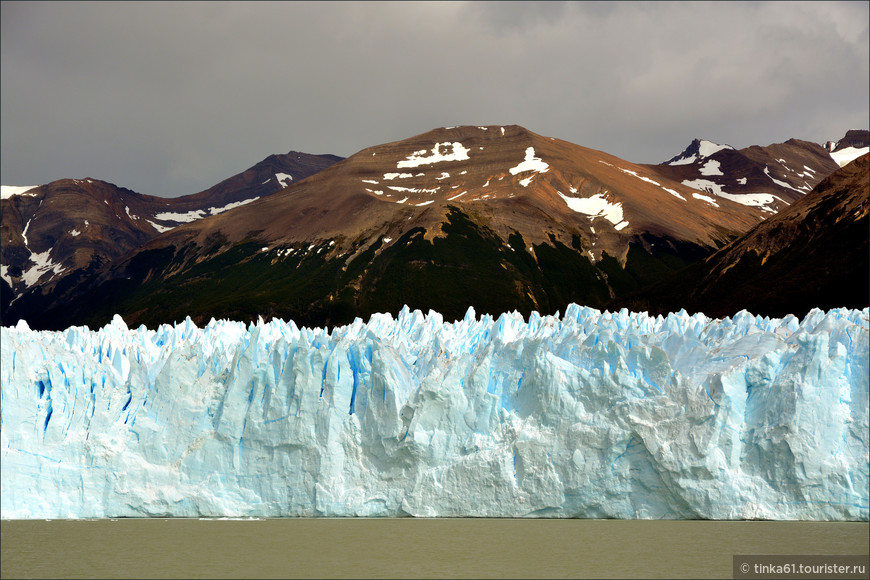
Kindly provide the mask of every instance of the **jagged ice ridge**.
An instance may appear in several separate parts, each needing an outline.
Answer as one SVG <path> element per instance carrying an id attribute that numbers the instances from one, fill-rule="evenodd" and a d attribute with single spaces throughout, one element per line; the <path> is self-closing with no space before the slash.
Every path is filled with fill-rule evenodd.
<path id="1" fill-rule="evenodd" d="M 214 320 L 201 330 L 191 322 L 130 330 L 119 316 L 98 332 L 76 326 L 61 332 L 32 332 L 24 323 L 2 330 L 2 403 L 0 413 L 3 518 L 366 516 L 433 516 L 868 520 L 868 310 L 814 310 L 804 318 L 767 319 L 744 312 L 721 320 L 680 312 L 663 318 L 628 312 L 609 313 L 571 304 L 564 316 L 476 315 L 471 308 L 463 320 L 446 324 L 438 313 L 403 310 L 395 319 L 385 314 L 331 330 L 302 328 L 276 320 L 248 325 Z"/>

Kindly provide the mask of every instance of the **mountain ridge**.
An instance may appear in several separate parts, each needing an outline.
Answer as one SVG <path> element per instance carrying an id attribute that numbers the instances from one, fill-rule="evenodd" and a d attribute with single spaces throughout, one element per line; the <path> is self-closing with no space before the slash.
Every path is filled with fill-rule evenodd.
<path id="1" fill-rule="evenodd" d="M 407 304 L 425 309 L 432 307 L 460 317 L 470 304 L 479 310 L 555 311 L 576 300 L 599 306 L 668 277 L 717 251 L 776 212 L 770 206 L 687 186 L 674 169 L 693 170 L 738 154 L 742 164 L 754 165 L 759 180 L 779 186 L 758 164 L 777 155 L 786 172 L 790 160 L 781 155 L 804 154 L 836 167 L 824 147 L 793 139 L 769 151 L 762 148 L 738 151 L 699 140 L 693 143 L 696 159 L 675 165 L 637 165 L 599 151 L 509 125 L 441 128 L 398 141 L 366 148 L 298 181 L 284 180 L 288 187 L 217 214 L 178 225 L 93 268 L 62 288 L 31 292 L 13 306 L 4 298 L 4 319 L 29 318 L 35 325 L 95 323 L 99 324 L 114 306 L 133 322 L 155 323 L 189 313 L 200 323 L 213 316 L 251 318 L 259 315 L 293 317 L 306 324 L 339 324 L 376 311 L 394 311 Z M 234 187 L 263 185 L 273 178 L 248 170 Z M 804 187 L 817 172 L 804 166 Z"/>
<path id="2" fill-rule="evenodd" d="M 248 169 L 198 193 L 174 198 L 163 198 L 139 193 L 104 181 L 92 179 L 62 179 L 4 197 L 2 205 L 2 278 L 10 287 L 14 295 L 19 296 L 32 287 L 49 290 L 66 277 L 90 272 L 172 228 L 208 215 L 214 215 L 279 191 L 285 185 L 277 180 L 282 175 L 287 183 L 300 180 L 342 158 L 330 155 L 313 155 L 291 152 L 283 155 L 272 155 Z"/>
<path id="3" fill-rule="evenodd" d="M 625 299 L 620 306 L 644 309 L 654 313 L 663 313 L 678 307 L 703 312 L 711 316 L 726 316 L 744 308 L 756 314 L 779 317 L 792 313 L 800 316 L 813 308 L 864 308 L 870 303 L 870 210 L 870 156 L 865 154 L 827 177 L 808 195 L 682 273 L 680 282 L 665 281 L 642 296 L 638 295 Z"/>

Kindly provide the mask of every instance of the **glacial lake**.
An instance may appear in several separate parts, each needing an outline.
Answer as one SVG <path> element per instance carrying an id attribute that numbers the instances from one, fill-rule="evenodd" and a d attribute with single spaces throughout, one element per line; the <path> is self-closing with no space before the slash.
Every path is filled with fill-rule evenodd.
<path id="1" fill-rule="evenodd" d="M 235 520 L 158 519 L 1 521 L 2 578 L 373 578 L 731 578 L 734 554 L 867 555 L 870 526 L 867 522 L 661 521 L 518 519 L 407 519 L 291 519 Z"/>

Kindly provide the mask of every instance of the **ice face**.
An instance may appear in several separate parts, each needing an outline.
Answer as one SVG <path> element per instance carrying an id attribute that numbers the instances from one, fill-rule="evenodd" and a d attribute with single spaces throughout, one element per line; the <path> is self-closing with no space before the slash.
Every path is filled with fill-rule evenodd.
<path id="1" fill-rule="evenodd" d="M 2 330 L 2 405 L 0 409 L 2 518 L 90 518 L 136 516 L 438 516 L 868 520 L 868 322 L 869 310 L 812 311 L 804 320 L 762 318 L 743 312 L 720 321 L 683 312 L 662 317 L 627 312 L 609 313 L 572 305 L 563 316 L 475 315 L 471 309 L 463 320 L 446 324 L 438 313 L 404 310 L 395 318 L 383 314 L 329 332 L 276 321 L 248 325 L 218 320 L 198 329 L 189 319 L 175 326 L 129 330 L 120 317 L 97 332 L 75 326 L 63 332 L 33 332 L 24 324 Z"/>

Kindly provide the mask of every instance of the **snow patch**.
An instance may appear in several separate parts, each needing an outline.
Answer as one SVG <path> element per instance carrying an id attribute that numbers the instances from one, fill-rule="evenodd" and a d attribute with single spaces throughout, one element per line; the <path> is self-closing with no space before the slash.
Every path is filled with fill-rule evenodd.
<path id="1" fill-rule="evenodd" d="M 719 206 L 713 199 L 708 196 L 703 195 L 695 193 L 692 193 L 693 197 L 700 200 L 704 201 L 716 207 L 720 207 Z"/>
<path id="2" fill-rule="evenodd" d="M 396 178 L 409 178 L 415 176 L 410 173 L 386 173 L 383 175 L 383 179 L 388 180 L 392 180 Z"/>
<path id="3" fill-rule="evenodd" d="M 433 194 L 437 192 L 440 188 L 438 187 L 430 189 L 416 188 L 412 188 L 397 186 L 388 186 L 388 189 L 401 192 L 424 193 Z"/>
<path id="4" fill-rule="evenodd" d="M 679 165 L 687 165 L 710 156 L 721 150 L 729 149 L 733 150 L 733 147 L 726 145 L 721 145 L 705 140 L 700 140 L 698 155 L 693 155 L 670 162 L 668 165 L 674 166 Z"/>
<path id="5" fill-rule="evenodd" d="M 638 175 L 635 171 L 629 170 L 622 168 L 618 168 L 623 172 L 631 175 L 646 182 L 650 183 L 657 186 L 661 187 L 661 184 L 647 177 Z"/>
<path id="6" fill-rule="evenodd" d="M 588 216 L 591 218 L 603 217 L 612 223 L 618 231 L 629 225 L 628 222 L 623 220 L 623 210 L 621 202 L 611 203 L 603 194 L 597 194 L 588 198 L 578 198 L 566 196 L 560 192 L 557 192 L 571 210 Z"/>
<path id="7" fill-rule="evenodd" d="M 28 220 L 22 232 L 22 236 L 24 243 L 25 247 L 27 247 L 28 246 L 27 233 L 29 226 L 32 221 L 32 217 L 30 220 Z"/>
<path id="8" fill-rule="evenodd" d="M 216 215 L 224 212 L 253 202 L 259 199 L 259 196 L 253 198 L 236 202 L 231 203 L 219 208 L 214 207 L 210 207 L 208 210 L 211 215 Z"/>
<path id="9" fill-rule="evenodd" d="M 710 159 L 699 170 L 701 175 L 708 176 L 720 176 L 724 175 L 720 168 L 720 161 Z"/>
<path id="10" fill-rule="evenodd" d="M 763 211 L 771 213 L 778 213 L 770 206 L 777 200 L 788 205 L 785 201 L 778 197 L 771 194 L 763 193 L 729 194 L 724 192 L 719 194 L 720 196 L 735 202 L 746 206 L 762 208 Z"/>
<path id="11" fill-rule="evenodd" d="M 674 196 L 683 201 L 686 201 L 685 197 L 684 197 L 678 192 L 672 189 L 662 186 L 661 188 L 666 192 Z"/>
<path id="12" fill-rule="evenodd" d="M 539 173 L 543 173 L 549 171 L 549 165 L 536 156 L 535 158 L 535 152 L 533 147 L 527 147 L 525 151 L 525 160 L 514 167 L 509 169 L 509 172 L 513 175 L 523 172 L 530 171 L 534 171 Z"/>
<path id="13" fill-rule="evenodd" d="M 710 141 L 705 140 L 701 140 L 699 146 L 699 153 L 702 158 L 708 157 L 719 151 L 728 149 L 733 150 L 733 147 L 726 145 L 722 145 L 714 143 Z"/>
<path id="14" fill-rule="evenodd" d="M 683 165 L 688 165 L 694 163 L 698 158 L 694 155 L 688 157 L 676 160 L 668 164 L 672 166 Z"/>
<path id="15" fill-rule="evenodd" d="M 870 147 L 859 148 L 849 147 L 830 153 L 831 158 L 841 167 L 842 167 L 850 163 L 856 159 L 866 154 L 870 151 Z"/>
<path id="16" fill-rule="evenodd" d="M 792 186 L 786 182 L 779 180 L 775 178 L 771 175 L 767 166 L 765 166 L 764 173 L 775 183 L 781 186 L 798 192 L 803 194 L 804 192 Z"/>
<path id="17" fill-rule="evenodd" d="M 293 176 L 285 173 L 276 173 L 275 176 L 277 181 L 284 187 L 288 187 L 293 180 Z"/>
<path id="18" fill-rule="evenodd" d="M 688 187 L 701 191 L 706 191 L 720 196 L 724 193 L 721 185 L 709 180 L 698 179 L 696 180 L 686 180 L 682 181 L 682 184 Z M 698 196 L 693 194 L 694 198 Z"/>
<path id="19" fill-rule="evenodd" d="M 629 170 L 622 168 L 618 168 L 623 172 L 631 175 L 643 181 L 647 182 L 651 184 L 659 187 L 666 192 L 674 196 L 683 201 L 686 201 L 684 197 L 681 194 L 674 190 L 663 186 L 658 182 L 650 178 L 644 176 L 638 175 L 635 171 Z M 572 188 L 572 193 L 576 193 L 576 189 Z"/>
<path id="20" fill-rule="evenodd" d="M 163 212 L 155 215 L 154 218 L 163 221 L 173 221 L 187 223 L 203 218 L 207 215 L 205 210 L 192 210 L 185 213 L 169 212 Z"/>
<path id="21" fill-rule="evenodd" d="M 429 152 L 425 150 L 415 152 L 404 160 L 397 163 L 397 168 L 411 168 L 434 163 L 453 161 L 460 161 L 469 159 L 468 153 L 469 149 L 465 148 L 460 142 L 445 142 L 435 144 L 431 151 L 431 156 L 421 157 Z M 443 146 L 445 152 L 440 151 Z M 446 149 L 451 148 L 449 152 Z"/>
<path id="22" fill-rule="evenodd" d="M 0 188 L 0 199 L 8 199 L 15 195 L 23 195 L 36 196 L 36 193 L 32 193 L 28 194 L 29 191 L 40 186 L 12 186 L 2 185 Z"/>
<path id="23" fill-rule="evenodd" d="M 164 226 L 156 223 L 150 220 L 145 220 L 160 233 L 163 233 L 172 229 L 174 228 L 171 226 Z"/>
<path id="24" fill-rule="evenodd" d="M 26 286 L 31 286 L 37 283 L 42 276 L 49 271 L 53 271 L 55 275 L 62 273 L 66 269 L 60 264 L 54 264 L 50 257 L 51 248 L 41 253 L 31 253 L 29 260 L 35 264 L 22 274 L 21 279 Z"/>

